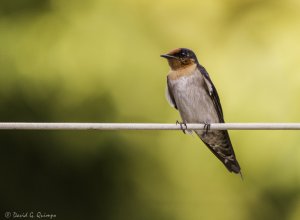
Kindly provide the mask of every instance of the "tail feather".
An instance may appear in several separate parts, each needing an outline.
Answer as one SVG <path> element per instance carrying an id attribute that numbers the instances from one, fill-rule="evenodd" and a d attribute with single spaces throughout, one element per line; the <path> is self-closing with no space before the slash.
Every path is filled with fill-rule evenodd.
<path id="1" fill-rule="evenodd" d="M 209 131 L 195 131 L 200 138 L 206 145 L 210 150 L 225 166 L 229 171 L 237 174 L 241 173 L 241 169 L 239 164 L 236 158 L 228 133 L 226 130 L 211 131 L 213 130 Z"/>

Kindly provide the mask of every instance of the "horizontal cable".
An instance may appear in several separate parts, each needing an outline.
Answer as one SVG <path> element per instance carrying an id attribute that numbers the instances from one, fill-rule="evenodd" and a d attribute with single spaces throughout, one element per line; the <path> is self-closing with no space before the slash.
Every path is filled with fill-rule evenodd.
<path id="1" fill-rule="evenodd" d="M 148 123 L 37 123 L 33 122 L 29 123 L 19 122 L 0 122 L 0 130 L 182 130 L 180 124 Z M 210 130 L 300 130 L 300 123 L 211 123 L 210 126 Z M 205 130 L 205 124 L 187 124 L 187 129 L 194 130 Z M 186 128 L 185 125 L 182 125 L 183 128 Z"/>

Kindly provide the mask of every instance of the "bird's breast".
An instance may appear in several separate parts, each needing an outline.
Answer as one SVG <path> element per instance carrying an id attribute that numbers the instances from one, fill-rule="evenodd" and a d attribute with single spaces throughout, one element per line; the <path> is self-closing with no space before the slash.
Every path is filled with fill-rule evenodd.
<path id="1" fill-rule="evenodd" d="M 168 75 L 170 86 L 173 95 L 178 109 L 183 120 L 183 121 L 191 123 L 201 123 L 218 122 L 218 116 L 216 110 L 209 94 L 205 85 L 204 79 L 201 73 L 197 69 L 189 74 L 182 75 L 177 78 L 173 78 Z"/>

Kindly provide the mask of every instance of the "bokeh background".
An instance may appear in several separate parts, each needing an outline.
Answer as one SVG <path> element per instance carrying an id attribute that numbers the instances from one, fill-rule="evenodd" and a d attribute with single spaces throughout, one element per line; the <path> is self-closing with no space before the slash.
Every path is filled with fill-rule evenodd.
<path id="1" fill-rule="evenodd" d="M 167 103 L 164 96 L 168 64 L 158 56 L 176 47 L 185 47 L 193 49 L 210 74 L 218 90 L 227 122 L 300 122 L 300 94 L 300 2 L 295 0 L 220 0 L 208 1 L 152 0 L 99 0 L 74 1 L 60 0 L 0 0 L 0 121 L 47 122 L 150 122 L 173 123 L 180 117 Z M 230 174 L 197 137 L 185 135 L 178 131 L 0 131 L 0 169 L 1 173 L 0 194 L 1 219 L 5 211 L 28 212 L 33 211 L 56 214 L 56 219 L 170 219 L 183 220 L 212 219 L 233 220 L 238 219 L 277 220 L 300 220 L 300 134 L 296 131 L 230 131 L 231 138 L 244 175 L 244 182 L 238 175 Z"/>

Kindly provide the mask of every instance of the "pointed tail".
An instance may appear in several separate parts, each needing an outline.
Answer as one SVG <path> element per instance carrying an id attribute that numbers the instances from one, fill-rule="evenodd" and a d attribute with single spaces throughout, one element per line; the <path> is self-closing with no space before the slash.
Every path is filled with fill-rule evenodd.
<path id="1" fill-rule="evenodd" d="M 206 132 L 204 131 L 195 131 L 200 138 L 206 145 L 210 150 L 225 166 L 229 171 L 238 174 L 240 173 L 242 177 L 240 166 L 236 158 L 228 133 L 226 130 L 211 130 Z"/>

